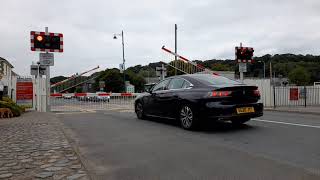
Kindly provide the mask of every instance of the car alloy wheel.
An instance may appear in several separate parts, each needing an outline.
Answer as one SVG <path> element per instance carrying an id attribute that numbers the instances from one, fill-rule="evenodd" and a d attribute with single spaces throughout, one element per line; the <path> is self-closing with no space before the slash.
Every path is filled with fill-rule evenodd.
<path id="1" fill-rule="evenodd" d="M 143 119 L 144 117 L 143 107 L 141 103 L 140 102 L 136 104 L 136 109 L 135 107 L 136 114 L 139 119 Z"/>
<path id="2" fill-rule="evenodd" d="M 190 107 L 186 106 L 184 106 L 181 108 L 180 115 L 180 119 L 182 127 L 186 129 L 191 129 L 193 127 L 194 119 L 194 115 Z"/>

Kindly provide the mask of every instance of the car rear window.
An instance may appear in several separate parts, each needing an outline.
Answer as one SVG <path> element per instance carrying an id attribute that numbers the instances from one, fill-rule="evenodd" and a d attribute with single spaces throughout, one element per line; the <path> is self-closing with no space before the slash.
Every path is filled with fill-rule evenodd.
<path id="1" fill-rule="evenodd" d="M 214 75 L 208 74 L 200 74 L 198 75 L 193 75 L 192 77 L 199 81 L 204 83 L 208 85 L 222 85 L 227 84 L 236 85 L 241 84 L 241 83 L 231 79 L 221 76 Z"/>

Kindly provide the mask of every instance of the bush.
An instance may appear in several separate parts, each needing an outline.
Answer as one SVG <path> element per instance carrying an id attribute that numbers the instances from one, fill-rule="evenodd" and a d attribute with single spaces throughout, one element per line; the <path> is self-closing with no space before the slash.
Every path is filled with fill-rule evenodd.
<path id="1" fill-rule="evenodd" d="M 0 101 L 0 108 L 9 108 L 12 112 L 14 116 L 15 117 L 19 116 L 23 113 L 21 112 L 24 112 L 24 108 L 23 108 L 19 106 L 15 103 L 9 98 L 7 97 L 3 97 L 3 99 L 4 100 Z"/>
<path id="2" fill-rule="evenodd" d="M 15 102 L 10 98 L 6 96 L 5 95 L 2 99 L 2 101 L 3 101 L 7 102 L 11 104 L 15 104 Z"/>
<path id="3" fill-rule="evenodd" d="M 18 105 L 22 110 L 22 112 L 25 112 L 27 108 L 28 109 L 32 108 L 32 106 L 30 105 Z"/>

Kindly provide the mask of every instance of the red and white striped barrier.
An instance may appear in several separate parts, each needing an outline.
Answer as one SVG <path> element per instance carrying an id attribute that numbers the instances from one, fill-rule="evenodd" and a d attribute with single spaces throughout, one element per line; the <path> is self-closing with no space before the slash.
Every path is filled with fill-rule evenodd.
<path id="1" fill-rule="evenodd" d="M 108 93 L 102 92 L 100 93 L 57 93 L 51 94 L 51 97 L 92 97 L 99 96 L 104 97 L 108 96 L 113 97 L 131 97 L 140 95 L 142 93 Z"/>
<path id="2" fill-rule="evenodd" d="M 214 75 L 218 75 L 216 76 L 220 75 L 214 72 L 211 71 L 213 70 L 208 69 L 201 65 L 191 61 L 184 57 L 179 55 L 180 54 L 175 53 L 170 50 L 166 48 L 164 47 L 166 46 L 162 46 L 162 50 L 163 50 L 179 58 L 177 59 L 180 60 L 186 63 L 192 64 L 192 65 L 197 67 L 198 68 L 202 70 L 213 74 Z"/>

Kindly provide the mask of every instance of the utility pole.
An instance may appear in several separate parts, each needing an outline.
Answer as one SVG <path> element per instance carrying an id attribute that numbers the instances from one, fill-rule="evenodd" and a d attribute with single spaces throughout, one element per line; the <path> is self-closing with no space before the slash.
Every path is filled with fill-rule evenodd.
<path id="1" fill-rule="evenodd" d="M 123 58 L 123 73 L 124 85 L 125 91 L 126 93 L 126 89 L 125 76 L 125 61 L 124 52 L 125 54 L 124 49 L 124 38 L 123 29 L 121 34 L 122 38 L 122 48 L 123 54 L 122 52 Z"/>
<path id="2" fill-rule="evenodd" d="M 240 71 L 240 80 L 243 84 L 244 78 L 244 72 L 242 71 Z M 240 66 L 244 63 L 242 62 L 240 62 L 239 65 Z M 242 43 L 240 43 L 240 48 L 242 48 Z"/>
<path id="3" fill-rule="evenodd" d="M 124 53 L 125 55 L 124 46 L 124 34 L 122 29 L 121 34 L 114 34 L 114 35 L 113 39 L 117 39 L 117 36 L 121 36 L 122 40 L 122 52 L 123 62 L 122 67 L 123 73 L 124 87 L 124 91 L 126 91 L 125 75 L 125 57 Z"/>
<path id="4" fill-rule="evenodd" d="M 161 80 L 164 80 L 165 76 L 165 71 L 164 64 L 162 64 L 161 71 Z"/>
<path id="5" fill-rule="evenodd" d="M 272 75 L 273 77 L 272 72 L 272 63 L 270 59 L 270 79 L 272 86 L 273 84 L 273 80 Z"/>
<path id="6" fill-rule="evenodd" d="M 263 63 L 263 76 L 265 80 L 266 77 L 266 70 L 265 61 L 259 61 L 257 62 Z"/>
<path id="7" fill-rule="evenodd" d="M 51 111 L 50 102 L 51 87 L 50 84 L 50 67 L 48 64 L 46 67 L 46 82 L 47 80 L 46 87 L 46 104 L 47 104 L 46 108 L 46 112 L 50 112 Z M 45 27 L 45 32 L 47 36 L 49 34 L 48 29 L 48 27 Z M 47 50 L 46 53 L 47 54 L 48 54 Z"/>
<path id="8" fill-rule="evenodd" d="M 148 69 L 148 83 L 150 83 L 150 69 Z"/>
<path id="9" fill-rule="evenodd" d="M 264 69 L 263 73 L 264 71 L 264 80 L 266 78 L 266 74 L 265 69 L 266 71 L 265 62 L 263 60 Z"/>
<path id="10" fill-rule="evenodd" d="M 175 24 L 175 52 L 177 55 L 177 24 Z M 177 56 L 175 56 L 175 67 L 178 67 L 177 66 Z M 175 68 L 175 75 L 177 75 L 177 69 Z"/>

